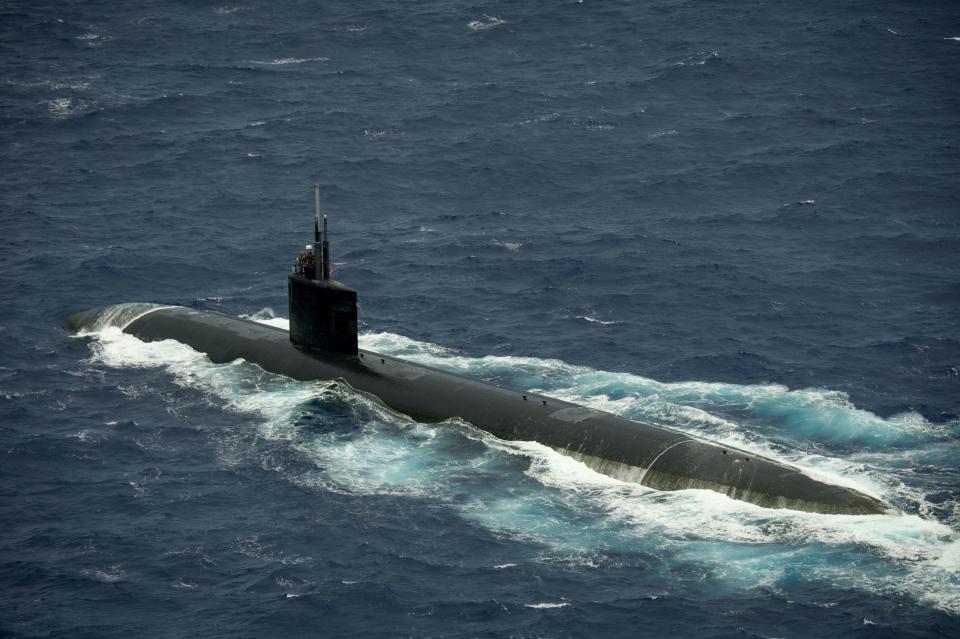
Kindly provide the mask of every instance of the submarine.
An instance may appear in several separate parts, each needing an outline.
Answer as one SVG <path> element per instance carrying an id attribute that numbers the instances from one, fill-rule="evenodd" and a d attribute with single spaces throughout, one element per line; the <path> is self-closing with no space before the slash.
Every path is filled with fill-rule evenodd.
<path id="1" fill-rule="evenodd" d="M 329 232 L 325 214 L 321 220 L 319 186 L 316 186 L 313 244 L 300 253 L 288 276 L 289 331 L 217 312 L 151 304 L 114 304 L 72 314 L 63 320 L 65 329 L 74 334 L 115 326 L 144 341 L 175 340 L 206 354 L 213 363 L 227 363 L 241 358 L 273 373 L 299 380 L 338 380 L 421 422 L 438 422 L 459 418 L 501 439 L 536 441 L 609 476 L 662 491 L 706 489 L 763 507 L 831 514 L 865 515 L 897 512 L 885 503 L 851 488 L 822 482 L 787 464 L 693 436 L 669 427 L 635 420 L 539 394 L 501 387 L 487 382 L 358 348 L 357 291 L 331 278 Z"/>

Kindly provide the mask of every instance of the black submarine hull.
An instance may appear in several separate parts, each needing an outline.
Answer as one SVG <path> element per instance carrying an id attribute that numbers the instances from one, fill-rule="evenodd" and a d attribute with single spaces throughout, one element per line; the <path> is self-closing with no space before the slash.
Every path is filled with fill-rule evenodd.
<path id="1" fill-rule="evenodd" d="M 271 372 L 300 380 L 343 380 L 356 390 L 374 395 L 388 407 L 422 421 L 436 422 L 458 417 L 502 439 L 535 441 L 582 461 L 595 470 L 618 479 L 635 482 L 658 490 L 709 489 L 762 507 L 791 509 L 830 514 L 881 514 L 893 511 L 885 503 L 850 488 L 823 483 L 792 467 L 754 454 L 705 441 L 666 427 L 641 422 L 537 394 L 506 389 L 471 378 L 364 350 L 353 356 L 294 345 L 285 330 L 218 313 L 175 307 L 151 307 L 147 305 L 114 305 L 70 315 L 63 324 L 72 332 L 97 330 L 111 323 L 144 341 L 175 340 L 206 354 L 214 363 L 226 363 L 241 358 Z"/>

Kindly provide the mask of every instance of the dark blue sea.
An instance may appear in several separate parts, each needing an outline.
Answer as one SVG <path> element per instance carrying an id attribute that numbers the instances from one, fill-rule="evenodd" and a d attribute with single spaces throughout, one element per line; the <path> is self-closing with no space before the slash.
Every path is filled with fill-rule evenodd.
<path id="1" fill-rule="evenodd" d="M 181 0 L 133 2 L 0 1 L 0 637 L 138 637 L 960 637 L 960 5 L 952 1 L 560 0 L 550 2 Z M 333 382 L 295 383 L 239 360 L 223 366 L 176 342 L 143 343 L 113 327 L 75 338 L 61 328 L 65 314 L 113 302 L 156 302 L 217 311 L 286 326 L 286 272 L 312 235 L 314 182 L 330 223 L 335 278 L 360 291 L 361 346 L 667 426 L 762 454 L 883 499 L 900 515 L 834 516 L 759 508 L 704 490 L 661 492 L 608 478 L 537 443 L 501 441 L 464 423 L 419 424 Z"/>

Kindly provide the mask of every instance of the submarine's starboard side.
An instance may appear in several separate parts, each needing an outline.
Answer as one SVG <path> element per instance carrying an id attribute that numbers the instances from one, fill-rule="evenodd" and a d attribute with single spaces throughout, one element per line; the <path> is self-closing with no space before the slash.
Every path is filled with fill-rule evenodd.
<path id="1" fill-rule="evenodd" d="M 580 460 L 601 473 L 661 490 L 694 488 L 709 489 L 761 506 L 834 514 L 880 514 L 892 511 L 885 503 L 855 490 L 821 482 L 790 466 L 743 451 L 701 440 L 666 427 L 641 422 L 540 395 L 510 390 L 481 381 L 364 350 L 352 356 L 293 345 L 284 330 L 235 317 L 179 307 L 149 307 L 145 305 L 114 305 L 71 315 L 63 322 L 70 332 L 99 329 L 114 321 L 126 332 L 146 341 L 173 339 L 204 353 L 215 363 L 226 363 L 241 358 L 272 372 L 300 380 L 343 380 L 357 390 L 372 394 L 393 409 L 423 421 L 440 421 L 458 417 L 504 440 L 534 440 Z"/>

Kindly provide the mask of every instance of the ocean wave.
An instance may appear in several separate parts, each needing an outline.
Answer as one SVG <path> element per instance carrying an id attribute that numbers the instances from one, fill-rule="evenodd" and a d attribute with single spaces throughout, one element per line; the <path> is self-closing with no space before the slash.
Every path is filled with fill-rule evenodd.
<path id="1" fill-rule="evenodd" d="M 486 31 L 502 25 L 506 23 L 506 21 L 498 17 L 489 15 L 485 15 L 480 18 L 473 20 L 467 23 L 468 28 L 474 31 Z"/>
<path id="2" fill-rule="evenodd" d="M 89 106 L 87 102 L 69 97 L 58 97 L 50 100 L 46 103 L 47 110 L 50 116 L 54 119 L 61 120 L 66 119 L 79 114 L 83 114 L 89 112 Z"/>
<path id="3" fill-rule="evenodd" d="M 522 119 L 508 124 L 508 126 L 524 126 L 546 122 L 550 122 L 558 120 L 561 117 L 559 113 L 553 112 Z"/>
<path id="4" fill-rule="evenodd" d="M 494 238 L 491 242 L 495 245 L 506 249 L 512 252 L 518 252 L 522 248 L 523 244 L 518 242 L 503 242 Z"/>
<path id="5" fill-rule="evenodd" d="M 126 578 L 126 573 L 120 564 L 115 564 L 105 568 L 92 568 L 81 571 L 82 575 L 90 579 L 101 583 L 110 584 L 118 583 Z"/>
<path id="6" fill-rule="evenodd" d="M 602 320 L 598 318 L 590 316 L 583 315 L 581 316 L 576 316 L 576 319 L 580 319 L 590 323 L 593 323 L 603 325 L 613 325 L 621 322 L 610 320 Z"/>
<path id="7" fill-rule="evenodd" d="M 654 139 L 669 136 L 673 136 L 678 134 L 677 130 L 665 130 L 659 131 L 649 134 L 649 139 Z"/>
<path id="8" fill-rule="evenodd" d="M 329 61 L 329 57 L 315 57 L 303 58 L 285 57 L 283 58 L 278 58 L 266 61 L 250 60 L 244 62 L 251 64 L 269 66 L 281 66 L 302 64 L 312 62 L 325 62 Z"/>
<path id="9" fill-rule="evenodd" d="M 89 48 L 99 48 L 106 42 L 112 39 L 112 38 L 96 31 L 90 31 L 74 37 L 79 41 Z"/>
<path id="10" fill-rule="evenodd" d="M 702 66 L 706 64 L 710 61 L 719 58 L 720 56 L 719 52 L 715 50 L 710 50 L 708 51 L 701 51 L 685 56 L 679 60 L 675 60 L 672 64 L 677 67 L 692 66 Z"/>
<path id="11" fill-rule="evenodd" d="M 399 136 L 405 135 L 402 130 L 388 128 L 378 128 L 374 129 L 363 129 L 363 136 L 373 139 L 378 139 L 386 137 Z"/>

